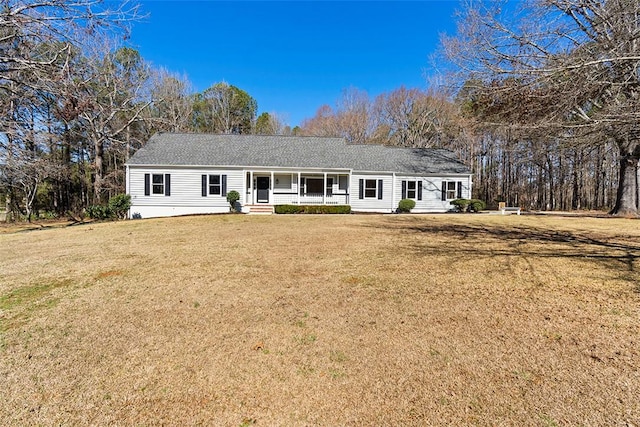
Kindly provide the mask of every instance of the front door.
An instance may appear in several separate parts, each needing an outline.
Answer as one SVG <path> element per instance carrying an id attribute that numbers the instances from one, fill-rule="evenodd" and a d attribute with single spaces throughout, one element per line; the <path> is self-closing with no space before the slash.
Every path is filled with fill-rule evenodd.
<path id="1" fill-rule="evenodd" d="M 269 199 L 270 177 L 257 177 L 257 203 L 269 203 Z"/>

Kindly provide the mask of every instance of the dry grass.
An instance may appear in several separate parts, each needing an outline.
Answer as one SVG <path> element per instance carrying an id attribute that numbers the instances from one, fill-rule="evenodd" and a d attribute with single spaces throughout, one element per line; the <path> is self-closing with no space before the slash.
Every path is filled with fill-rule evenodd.
<path id="1" fill-rule="evenodd" d="M 640 425 L 640 224 L 637 220 L 476 215 L 376 216 L 250 216 L 237 215 L 133 221 L 0 234 L 0 420 L 7 425 L 288 425 L 450 425 L 615 426 Z"/>

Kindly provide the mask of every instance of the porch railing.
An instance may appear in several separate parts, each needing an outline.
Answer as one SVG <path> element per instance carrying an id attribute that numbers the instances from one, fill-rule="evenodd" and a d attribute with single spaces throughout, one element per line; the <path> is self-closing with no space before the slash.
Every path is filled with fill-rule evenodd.
<path id="1" fill-rule="evenodd" d="M 300 196 L 293 194 L 279 194 L 275 193 L 273 196 L 274 204 L 289 204 L 312 205 L 322 205 L 324 203 L 328 205 L 344 205 L 348 203 L 346 194 L 330 194 L 325 196 L 323 200 L 323 193 L 308 193 Z"/>
<path id="2" fill-rule="evenodd" d="M 269 204 L 277 205 L 282 204 L 318 205 L 323 205 L 323 193 L 308 193 L 300 196 L 290 193 L 282 194 L 277 193 L 273 193 Z M 348 195 L 344 194 L 329 194 L 324 197 L 324 203 L 328 205 L 344 205 L 348 204 Z M 247 192 L 245 199 L 245 203 L 249 204 L 251 200 L 251 194 Z"/>

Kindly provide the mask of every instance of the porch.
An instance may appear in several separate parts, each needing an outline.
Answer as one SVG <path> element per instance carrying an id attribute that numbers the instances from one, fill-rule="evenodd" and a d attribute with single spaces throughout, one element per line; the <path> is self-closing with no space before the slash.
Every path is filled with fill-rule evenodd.
<path id="1" fill-rule="evenodd" d="M 329 171 L 307 172 L 297 171 L 293 172 L 287 171 L 260 171 L 250 170 L 245 172 L 245 185 L 243 199 L 243 205 L 275 205 L 284 204 L 307 205 L 349 205 L 350 171 Z"/>

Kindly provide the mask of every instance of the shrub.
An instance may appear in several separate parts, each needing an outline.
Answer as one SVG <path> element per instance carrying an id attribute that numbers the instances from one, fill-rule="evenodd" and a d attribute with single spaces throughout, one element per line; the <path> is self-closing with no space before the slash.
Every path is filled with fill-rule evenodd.
<path id="1" fill-rule="evenodd" d="M 469 205 L 468 210 L 471 212 L 479 212 L 485 209 L 486 205 L 484 201 L 477 199 L 471 199 Z"/>
<path id="2" fill-rule="evenodd" d="M 86 208 L 86 215 L 90 218 L 99 220 L 103 220 L 111 217 L 111 212 L 108 206 L 100 205 L 93 205 Z"/>
<path id="3" fill-rule="evenodd" d="M 450 202 L 450 204 L 454 206 L 455 210 L 458 212 L 466 212 L 470 202 L 468 199 L 455 199 Z"/>
<path id="4" fill-rule="evenodd" d="M 414 208 L 416 204 L 414 200 L 410 199 L 403 199 L 399 201 L 397 212 L 402 213 L 408 213 Z"/>
<path id="5" fill-rule="evenodd" d="M 275 213 L 280 214 L 348 214 L 352 211 L 349 205 L 276 205 L 274 208 Z"/>
<path id="6" fill-rule="evenodd" d="M 39 219 L 56 219 L 59 217 L 57 213 L 54 211 L 45 211 L 40 213 L 39 214 Z"/>
<path id="7" fill-rule="evenodd" d="M 237 191 L 233 190 L 228 192 L 226 198 L 230 205 L 230 208 L 231 212 L 236 212 L 236 205 L 235 207 L 236 202 L 240 199 L 240 195 Z"/>
<path id="8" fill-rule="evenodd" d="M 127 194 L 119 194 L 109 199 L 108 205 L 93 205 L 86 208 L 86 215 L 90 218 L 99 220 L 112 219 L 125 219 L 131 206 L 131 197 Z"/>
<path id="9" fill-rule="evenodd" d="M 114 216 L 118 219 L 122 219 L 126 218 L 129 209 L 131 205 L 131 196 L 127 194 L 119 194 L 114 196 L 109 200 L 107 208 L 108 208 L 110 216 Z"/>
<path id="10" fill-rule="evenodd" d="M 454 207 L 457 212 L 478 212 L 485 209 L 486 205 L 484 201 L 477 199 L 456 199 L 450 202 Z"/>

